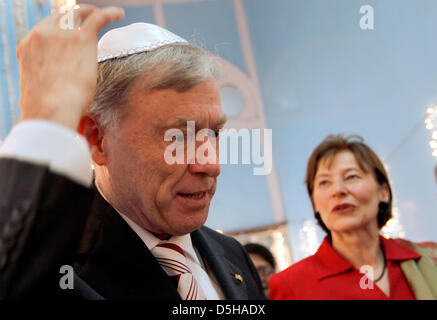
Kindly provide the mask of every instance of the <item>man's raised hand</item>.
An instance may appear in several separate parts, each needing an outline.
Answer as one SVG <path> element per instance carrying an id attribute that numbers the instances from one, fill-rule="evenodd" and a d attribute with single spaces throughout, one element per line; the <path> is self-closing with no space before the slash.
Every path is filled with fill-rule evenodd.
<path id="1" fill-rule="evenodd" d="M 102 9 L 88 5 L 81 5 L 79 9 L 74 10 L 76 19 L 81 22 L 80 29 L 62 29 L 60 22 L 62 14 L 58 12 L 53 13 L 37 24 L 19 44 L 17 50 L 17 54 L 20 76 L 20 98 L 21 120 L 32 119 L 43 119 L 53 121 L 76 130 L 81 116 L 92 100 L 95 94 L 97 75 L 97 48 L 98 34 L 108 23 L 124 18 L 124 10 L 114 7 L 107 7 Z"/>

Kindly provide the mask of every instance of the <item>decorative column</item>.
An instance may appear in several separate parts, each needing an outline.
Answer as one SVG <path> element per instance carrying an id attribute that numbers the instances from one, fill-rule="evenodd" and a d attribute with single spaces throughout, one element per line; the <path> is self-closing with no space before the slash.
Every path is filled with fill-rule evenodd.
<path id="1" fill-rule="evenodd" d="M 16 57 L 16 48 L 19 41 L 24 38 L 29 30 L 42 19 L 50 13 L 51 9 L 51 4 L 49 0 L 2 0 L 0 3 L 0 41 L 2 45 L 0 47 L 0 140 L 4 139 L 14 124 L 18 121 L 20 114 L 18 103 L 19 99 L 19 87 L 18 83 L 19 79 L 18 69 L 18 65 Z"/>

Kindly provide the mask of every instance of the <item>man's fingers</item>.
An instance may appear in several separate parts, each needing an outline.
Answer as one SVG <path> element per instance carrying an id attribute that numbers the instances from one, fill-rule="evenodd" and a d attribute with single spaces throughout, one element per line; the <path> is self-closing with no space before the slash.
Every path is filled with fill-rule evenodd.
<path id="1" fill-rule="evenodd" d="M 85 4 L 81 4 L 78 9 L 74 9 L 75 15 L 75 19 L 79 19 L 81 21 L 85 21 L 89 15 L 95 11 L 95 10 L 99 10 L 99 8 L 95 6 Z"/>
<path id="2" fill-rule="evenodd" d="M 90 32 L 97 35 L 106 25 L 112 22 L 117 21 L 124 17 L 124 10 L 120 8 L 114 7 L 106 7 L 102 9 L 95 9 L 89 14 L 84 22 L 81 27 L 81 31 L 82 30 L 86 32 Z"/>
<path id="3" fill-rule="evenodd" d="M 74 13 L 72 17 L 75 23 L 73 26 L 73 29 L 77 22 L 77 27 L 81 21 L 85 20 L 87 16 L 93 12 L 97 7 L 89 5 L 83 4 L 77 9 L 75 9 L 65 6 L 64 6 L 54 11 L 38 23 L 34 29 L 44 30 L 47 31 L 53 30 L 54 25 L 55 27 L 63 29 L 61 25 L 61 19 L 67 16 L 70 20 L 70 9 Z"/>
<path id="4" fill-rule="evenodd" d="M 60 19 L 68 14 L 68 10 L 74 10 L 75 27 L 81 25 L 81 30 L 87 31 L 97 35 L 105 26 L 111 22 L 119 20 L 124 17 L 124 11 L 122 8 L 114 7 L 106 7 L 101 9 L 93 5 L 81 4 L 78 9 L 69 8 L 65 8 L 52 13 L 47 18 L 40 22 L 41 26 L 40 27 L 41 30 L 50 30 L 54 24 L 60 24 Z"/>

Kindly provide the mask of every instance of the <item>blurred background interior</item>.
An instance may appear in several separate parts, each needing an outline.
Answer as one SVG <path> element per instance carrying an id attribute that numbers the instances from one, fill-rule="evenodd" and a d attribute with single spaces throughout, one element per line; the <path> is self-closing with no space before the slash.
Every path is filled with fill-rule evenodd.
<path id="1" fill-rule="evenodd" d="M 222 72 L 219 79 L 223 108 L 229 119 L 227 128 L 272 128 L 273 170 L 269 176 L 253 175 L 253 165 L 224 165 L 207 222 L 208 226 L 234 236 L 243 243 L 258 242 L 270 248 L 276 259 L 279 270 L 313 253 L 322 241 L 324 234 L 316 224 L 304 182 L 306 162 L 310 154 L 326 135 L 340 133 L 361 135 L 386 164 L 394 192 L 394 217 L 381 232 L 388 237 L 405 238 L 414 241 L 437 241 L 437 132 L 434 128 L 437 124 L 437 28 L 437 2 L 433 0 L 215 0 L 89 0 L 81 1 L 99 6 L 114 5 L 124 7 L 127 16 L 120 22 L 112 24 L 110 28 L 137 22 L 148 22 L 157 24 L 214 53 L 220 60 Z M 4 139 L 19 117 L 18 67 L 15 55 L 16 45 L 36 23 L 51 12 L 52 7 L 77 4 L 72 0 L 0 0 L 0 140 Z M 365 3 L 374 8 L 374 30 L 360 29 L 360 8 Z"/>

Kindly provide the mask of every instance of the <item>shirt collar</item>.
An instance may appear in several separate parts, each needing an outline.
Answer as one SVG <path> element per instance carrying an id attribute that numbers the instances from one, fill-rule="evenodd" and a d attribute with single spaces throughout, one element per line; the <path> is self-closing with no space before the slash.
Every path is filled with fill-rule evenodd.
<path id="1" fill-rule="evenodd" d="M 334 249 L 328 239 L 328 237 L 325 237 L 321 245 L 317 251 L 313 256 L 319 261 L 319 268 L 317 268 L 318 275 L 319 279 L 341 273 L 353 268 L 353 266 Z"/>
<path id="2" fill-rule="evenodd" d="M 420 254 L 414 251 L 405 245 L 400 243 L 400 241 L 407 243 L 408 241 L 400 239 L 399 241 L 392 239 L 387 239 L 384 237 L 380 236 L 381 241 L 384 249 L 385 255 L 387 260 L 402 261 L 413 259 L 417 259 L 422 258 Z"/>
<path id="3" fill-rule="evenodd" d="M 202 264 L 199 259 L 197 255 L 193 246 L 191 238 L 191 234 L 187 234 L 182 236 L 172 236 L 169 240 L 165 241 L 159 239 L 146 229 L 142 228 L 137 224 L 125 215 L 118 211 L 108 200 L 100 189 L 97 183 L 94 184 L 101 195 L 117 212 L 127 223 L 146 245 L 150 251 L 157 245 L 162 242 L 171 242 L 179 245 L 190 257 L 193 260 L 198 264 L 202 266 Z"/>
<path id="4" fill-rule="evenodd" d="M 192 242 L 191 238 L 191 234 L 188 234 L 180 236 L 173 236 L 168 240 L 161 240 L 159 239 L 146 229 L 142 228 L 137 224 L 126 216 L 126 215 L 119 213 L 121 216 L 128 224 L 141 239 L 151 252 L 153 248 L 154 248 L 160 243 L 164 243 L 168 242 L 176 244 L 184 250 L 184 252 L 188 254 L 192 260 L 201 265 L 195 252 Z"/>
<path id="5" fill-rule="evenodd" d="M 318 269 L 318 275 L 319 279 L 345 272 L 353 268 L 352 264 L 350 263 L 333 248 L 327 236 L 325 237 L 321 245 L 314 256 L 318 261 L 320 265 Z M 387 260 L 399 261 L 403 261 L 411 259 L 417 259 L 421 257 L 421 255 L 394 240 L 385 238 L 381 236 L 379 236 L 383 247 L 385 256 Z"/>

